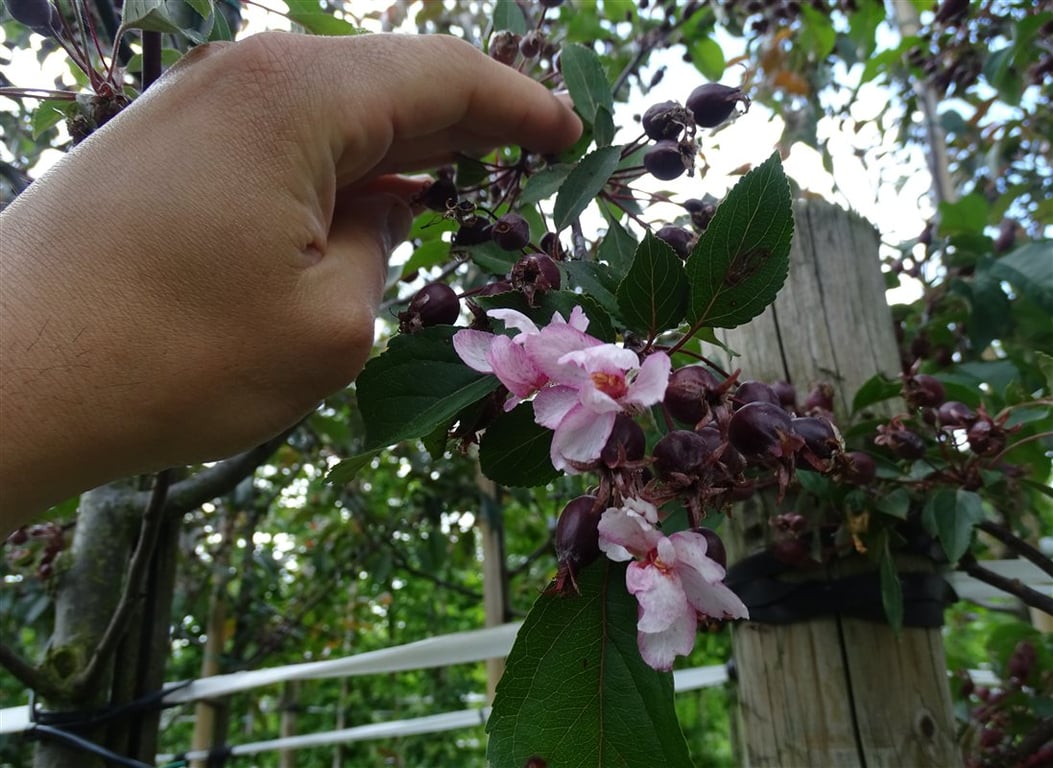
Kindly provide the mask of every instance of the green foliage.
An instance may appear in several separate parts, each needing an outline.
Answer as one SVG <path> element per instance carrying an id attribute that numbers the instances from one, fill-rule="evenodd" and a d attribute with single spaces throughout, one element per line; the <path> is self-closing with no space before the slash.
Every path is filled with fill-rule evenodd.
<path id="1" fill-rule="evenodd" d="M 581 595 L 543 594 L 533 608 L 514 645 L 487 728 L 490 735 L 488 758 L 496 765 L 523 765 L 530 757 L 539 757 L 553 765 L 580 766 L 633 766 L 637 765 L 692 766 L 674 711 L 671 673 L 656 675 L 638 655 L 634 628 L 637 606 L 624 587 L 625 567 L 602 559 L 577 576 Z"/>
<path id="2" fill-rule="evenodd" d="M 663 331 L 677 327 L 683 319 L 688 299 L 688 281 L 681 261 L 670 246 L 648 232 L 643 241 L 637 249 L 632 266 L 618 287 L 617 298 L 621 316 L 628 328 L 652 339 Z"/>

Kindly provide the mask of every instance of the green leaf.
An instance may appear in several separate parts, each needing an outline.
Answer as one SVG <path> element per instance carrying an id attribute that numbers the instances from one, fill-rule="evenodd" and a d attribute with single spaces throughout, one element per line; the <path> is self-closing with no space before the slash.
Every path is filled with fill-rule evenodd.
<path id="1" fill-rule="evenodd" d="M 880 583 L 882 602 L 886 616 L 891 627 L 897 634 L 902 630 L 904 609 L 902 587 L 890 549 L 887 532 L 885 532 L 884 546 L 880 563 Z"/>
<path id="2" fill-rule="evenodd" d="M 828 16 L 807 5 L 801 5 L 802 22 L 800 33 L 796 37 L 795 42 L 808 50 L 814 60 L 820 61 L 826 58 L 834 49 L 836 41 L 836 33 Z"/>
<path id="3" fill-rule="evenodd" d="M 1053 313 L 1053 241 L 1046 240 L 1027 243 L 994 262 L 990 269 L 990 273 L 997 278 L 1010 282 L 1021 294 L 1029 297 L 1042 307 L 1046 312 Z"/>
<path id="4" fill-rule="evenodd" d="M 66 100 L 49 99 L 41 102 L 33 112 L 31 120 L 31 134 L 33 139 L 37 139 L 46 131 L 65 119 L 71 114 L 76 112 L 76 108 L 73 102 Z"/>
<path id="5" fill-rule="evenodd" d="M 723 75 L 726 64 L 725 56 L 720 45 L 710 37 L 704 36 L 692 41 L 688 47 L 692 62 L 701 74 L 709 80 L 715 82 L 720 80 Z"/>
<path id="6" fill-rule="evenodd" d="M 876 504 L 877 509 L 882 513 L 901 520 L 906 520 L 908 515 L 911 500 L 908 492 L 903 488 L 896 488 L 889 493 L 879 497 Z"/>
<path id="7" fill-rule="evenodd" d="M 495 766 L 523 766 L 533 756 L 556 768 L 629 768 L 635 766 L 661 766 L 665 768 L 689 768 L 692 764 L 675 712 L 672 675 L 651 670 L 641 659 L 636 643 L 637 603 L 624 588 L 625 566 L 602 558 L 576 576 L 582 595 L 559 596 L 548 591 L 537 600 L 519 632 L 497 689 L 493 709 L 486 727 L 490 737 L 487 752 L 489 763 Z"/>
<path id="8" fill-rule="evenodd" d="M 900 381 L 886 378 L 883 374 L 879 373 L 871 377 L 860 386 L 853 399 L 851 412 L 856 413 L 876 403 L 899 396 L 901 391 Z"/>
<path id="9" fill-rule="evenodd" d="M 955 491 L 946 488 L 935 491 L 928 499 L 922 513 L 922 523 L 929 533 L 939 539 L 942 547 L 950 563 L 955 564 L 968 549 L 971 541 L 973 526 L 984 518 L 981 500 L 976 493 L 962 489 Z"/>
<path id="10" fill-rule="evenodd" d="M 775 298 L 787 275 L 789 251 L 793 232 L 793 217 L 789 186 L 777 152 L 762 164 L 744 175 L 728 194 L 687 260 L 687 272 L 690 284 L 690 304 L 688 318 L 692 324 L 731 328 L 741 325 L 761 313 Z"/>
<path id="11" fill-rule="evenodd" d="M 359 34 L 363 31 L 351 23 L 336 17 L 329 12 L 323 11 L 315 0 L 288 0 L 288 16 L 290 20 L 302 26 L 304 30 L 312 34 L 331 36 L 339 36 Z"/>
<path id="12" fill-rule="evenodd" d="M 603 107 L 608 113 L 613 114 L 613 96 L 606 72 L 598 55 L 591 49 L 577 42 L 563 45 L 559 58 L 559 67 L 576 109 L 583 118 L 590 123 L 594 123 L 598 108 Z"/>
<path id="13" fill-rule="evenodd" d="M 616 129 L 612 112 L 605 106 L 600 105 L 597 109 L 593 125 L 594 140 L 595 140 L 597 147 L 605 147 L 610 145 L 615 135 Z"/>
<path id="14" fill-rule="evenodd" d="M 390 445 L 405 439 L 422 437 L 455 415 L 463 408 L 495 390 L 499 384 L 495 376 L 479 373 L 467 367 L 456 354 L 452 344 L 452 337 L 459 329 L 449 326 L 434 326 L 415 333 L 395 336 L 383 354 L 369 361 L 358 378 L 356 387 L 359 404 L 366 430 L 366 444 L 370 449 Z"/>
<path id="15" fill-rule="evenodd" d="M 181 51 L 171 48 L 163 48 L 161 52 L 161 59 L 162 67 L 166 69 L 174 65 L 184 55 Z M 126 71 L 131 72 L 141 72 L 143 67 L 143 58 L 141 53 L 137 53 L 132 55 L 124 66 Z M 223 14 L 219 14 L 217 18 Z"/>
<path id="16" fill-rule="evenodd" d="M 529 177 L 523 187 L 519 197 L 519 204 L 524 205 L 530 205 L 549 198 L 560 189 L 573 168 L 571 165 L 560 164 L 547 167 Z"/>
<path id="17" fill-rule="evenodd" d="M 126 28 L 136 28 L 141 30 L 180 34 L 184 31 L 179 21 L 183 17 L 186 6 L 185 0 L 125 0 L 122 9 L 122 26 Z"/>
<path id="18" fill-rule="evenodd" d="M 686 310 L 688 295 L 688 284 L 682 261 L 668 244 L 648 232 L 636 251 L 632 266 L 617 288 L 617 298 L 621 316 L 628 328 L 647 335 L 650 340 L 661 332 L 679 325 Z"/>
<path id="19" fill-rule="evenodd" d="M 579 288 L 586 294 L 595 299 L 609 315 L 616 317 L 620 315 L 616 295 L 618 282 L 609 266 L 603 263 L 579 261 L 565 261 L 561 265 L 567 274 L 572 287 Z"/>
<path id="20" fill-rule="evenodd" d="M 633 235 L 616 220 L 608 217 L 608 228 L 598 249 L 598 259 L 609 264 L 615 276 L 623 276 L 631 266 L 637 247 L 637 242 Z"/>
<path id="21" fill-rule="evenodd" d="M 443 263 L 449 259 L 450 251 L 450 243 L 440 240 L 430 240 L 417 247 L 402 268 L 402 279 L 407 278 L 419 269 L 427 269 Z"/>
<path id="22" fill-rule="evenodd" d="M 207 19 L 213 14 L 213 4 L 212 0 L 186 0 L 187 4 L 203 19 Z"/>
<path id="23" fill-rule="evenodd" d="M 497 0 L 493 7 L 492 26 L 492 31 L 508 30 L 516 34 L 522 35 L 528 33 L 528 24 L 522 8 L 513 0 Z"/>
<path id="24" fill-rule="evenodd" d="M 480 442 L 479 451 L 480 466 L 484 474 L 496 483 L 512 487 L 531 487 L 544 485 L 558 477 L 560 473 L 552 466 L 549 458 L 553 432 L 535 423 L 532 404 L 524 403 L 508 413 L 502 414 L 486 429 Z"/>
<path id="25" fill-rule="evenodd" d="M 379 454 L 380 448 L 362 453 L 341 461 L 330 469 L 325 478 L 327 483 L 339 485 L 349 483 L 361 469 L 369 465 L 374 458 Z"/>
<path id="26" fill-rule="evenodd" d="M 554 222 L 557 232 L 568 226 L 597 196 L 608 180 L 618 164 L 620 156 L 620 147 L 611 146 L 598 149 L 585 156 L 581 160 L 568 175 L 556 198 L 553 210 Z"/>
<path id="27" fill-rule="evenodd" d="M 988 204 L 985 198 L 978 193 L 972 193 L 963 197 L 954 203 L 944 202 L 939 204 L 940 221 L 939 230 L 940 235 L 947 236 L 962 233 L 970 233 L 981 234 L 988 220 Z"/>

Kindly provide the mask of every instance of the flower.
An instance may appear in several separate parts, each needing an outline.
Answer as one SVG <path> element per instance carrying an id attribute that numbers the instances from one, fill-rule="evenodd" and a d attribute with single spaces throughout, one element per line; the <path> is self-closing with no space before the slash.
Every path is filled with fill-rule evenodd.
<path id="1" fill-rule="evenodd" d="M 558 312 L 554 313 L 550 324 L 540 331 L 529 317 L 515 310 L 507 309 L 490 309 L 487 316 L 503 321 L 507 327 L 519 331 L 514 337 L 468 329 L 458 331 L 452 339 L 455 350 L 466 365 L 479 372 L 494 374 L 509 391 L 510 395 L 504 406 L 507 412 L 550 382 L 548 372 L 560 369 L 551 357 L 587 346 L 603 343 L 584 333 L 589 321 L 580 307 L 574 307 L 568 321 Z"/>
<path id="2" fill-rule="evenodd" d="M 554 430 L 550 456 L 554 467 L 569 473 L 577 472 L 575 464 L 588 463 L 598 458 L 612 431 L 618 412 L 639 410 L 659 402 L 663 399 L 670 373 L 671 364 L 668 356 L 660 352 L 652 353 L 641 365 L 636 353 L 613 344 L 599 344 L 565 353 L 555 360 L 555 367 L 540 362 L 539 367 L 546 372 L 552 383 L 540 391 L 534 401 L 535 420 L 539 424 Z M 528 340 L 528 352 L 532 345 Z"/>
<path id="3" fill-rule="evenodd" d="M 599 547 L 610 559 L 621 562 L 631 560 L 626 573 L 626 587 L 639 603 L 637 646 L 647 664 L 658 670 L 670 670 L 676 656 L 689 654 L 693 647 L 699 619 L 709 617 L 719 619 L 748 618 L 748 608 L 723 582 L 725 569 L 707 556 L 707 542 L 703 535 L 690 531 L 680 531 L 667 537 L 657 528 L 658 514 L 655 506 L 641 499 L 625 499 L 622 507 L 611 507 L 604 512 L 599 523 Z"/>

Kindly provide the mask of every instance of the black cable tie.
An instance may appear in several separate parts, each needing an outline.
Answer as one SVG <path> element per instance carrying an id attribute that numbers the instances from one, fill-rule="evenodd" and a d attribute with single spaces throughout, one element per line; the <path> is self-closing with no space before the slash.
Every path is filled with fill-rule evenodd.
<path id="1" fill-rule="evenodd" d="M 124 756 L 115 753 L 82 737 L 53 726 L 42 724 L 34 724 L 26 733 L 31 738 L 52 740 L 65 746 L 75 748 L 101 758 L 109 763 L 128 768 L 155 768 L 155 766 Z"/>
<path id="2" fill-rule="evenodd" d="M 790 582 L 779 578 L 791 569 L 766 550 L 742 559 L 728 570 L 726 583 L 740 598 L 749 610 L 750 621 L 768 624 L 789 624 L 837 614 L 882 623 L 887 621 L 883 605 L 879 578 L 877 572 L 857 574 L 838 578 Z M 903 599 L 903 627 L 936 628 L 942 626 L 945 607 L 957 600 L 957 596 L 942 575 L 933 573 L 899 573 Z"/>

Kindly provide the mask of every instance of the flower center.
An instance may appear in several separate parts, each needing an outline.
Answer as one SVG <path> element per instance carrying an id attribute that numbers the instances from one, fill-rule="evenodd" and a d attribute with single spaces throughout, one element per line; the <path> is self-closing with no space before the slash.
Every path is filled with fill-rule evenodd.
<path id="1" fill-rule="evenodd" d="M 595 372 L 590 375 L 590 377 L 597 389 L 615 400 L 619 399 L 626 395 L 628 391 L 628 387 L 624 375 L 616 373 Z"/>

